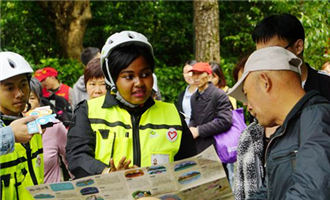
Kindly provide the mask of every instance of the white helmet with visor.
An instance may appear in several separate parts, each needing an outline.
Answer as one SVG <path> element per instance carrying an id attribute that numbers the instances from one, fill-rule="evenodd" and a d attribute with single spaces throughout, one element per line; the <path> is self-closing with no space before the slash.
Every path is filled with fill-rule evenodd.
<path id="1" fill-rule="evenodd" d="M 106 76 L 105 77 L 105 82 L 113 89 L 115 88 L 115 84 L 112 78 L 108 64 L 108 60 L 107 58 L 115 48 L 119 47 L 126 46 L 133 44 L 139 46 L 146 47 L 150 52 L 152 56 L 153 54 L 153 49 L 147 38 L 143 35 L 137 32 L 133 31 L 121 31 L 123 32 L 116 33 L 110 36 L 107 40 L 105 44 L 102 49 L 101 56 L 101 68 L 103 72 Z"/>
<path id="2" fill-rule="evenodd" d="M 10 52 L 0 52 L 0 77 L 0 81 L 2 81 L 15 76 L 23 74 L 32 74 L 33 72 L 33 70 L 29 64 L 23 57 L 16 53 Z"/>

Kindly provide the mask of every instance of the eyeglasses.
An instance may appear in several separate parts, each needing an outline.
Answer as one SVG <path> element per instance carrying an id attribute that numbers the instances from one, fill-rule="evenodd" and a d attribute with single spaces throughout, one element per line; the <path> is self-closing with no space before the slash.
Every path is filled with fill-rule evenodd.
<path id="1" fill-rule="evenodd" d="M 297 42 L 295 41 L 294 41 L 290 43 L 285 47 L 284 48 L 286 49 L 290 47 L 291 46 Z"/>

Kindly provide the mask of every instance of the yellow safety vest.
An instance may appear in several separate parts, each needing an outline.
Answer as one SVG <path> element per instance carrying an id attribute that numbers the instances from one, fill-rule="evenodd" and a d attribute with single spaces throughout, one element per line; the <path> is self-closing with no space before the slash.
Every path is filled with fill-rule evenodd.
<path id="1" fill-rule="evenodd" d="M 1 189 L 1 196 L 3 200 L 32 200 L 34 199 L 25 188 L 34 185 L 43 184 L 44 178 L 43 148 L 42 143 L 42 136 L 39 134 L 35 134 L 30 141 L 30 142 L 25 145 L 25 147 L 19 143 L 15 143 L 15 148 L 13 152 L 0 157 L 0 167 Z"/>
<path id="2" fill-rule="evenodd" d="M 118 106 L 114 106 L 107 108 L 102 108 L 105 96 L 97 98 L 88 101 L 88 114 L 92 129 L 96 135 L 95 159 L 99 160 L 108 165 L 111 157 L 113 158 L 116 166 L 123 156 L 132 160 L 132 164 L 142 167 L 172 162 L 180 147 L 182 135 L 182 126 L 180 117 L 178 112 L 173 104 L 157 101 L 137 119 L 132 116 L 124 109 Z"/>

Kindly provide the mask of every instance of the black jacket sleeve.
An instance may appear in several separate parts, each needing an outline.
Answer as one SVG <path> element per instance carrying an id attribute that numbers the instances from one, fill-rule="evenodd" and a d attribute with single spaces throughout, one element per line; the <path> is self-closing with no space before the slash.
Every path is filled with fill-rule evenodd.
<path id="1" fill-rule="evenodd" d="M 68 162 L 68 166 L 70 171 L 75 177 L 75 178 L 79 178 L 88 176 L 102 173 L 102 172 L 107 165 L 100 161 L 95 159 L 95 152 L 96 138 L 95 134 L 92 130 L 88 117 L 88 108 L 87 101 L 84 101 L 77 105 L 74 116 L 72 120 L 73 124 L 70 128 L 68 134 L 66 150 L 66 157 Z"/>
<path id="2" fill-rule="evenodd" d="M 183 98 L 185 91 L 182 91 L 178 96 L 177 100 L 175 104 L 178 110 L 179 111 L 183 112 L 183 109 L 182 104 Z"/>
<path id="3" fill-rule="evenodd" d="M 326 74 L 321 73 L 314 69 L 307 63 L 306 63 L 308 71 L 308 76 L 306 82 L 304 86 L 304 90 L 307 92 L 314 90 L 319 91 L 320 94 L 324 97 L 330 101 L 330 76 Z"/>
<path id="4" fill-rule="evenodd" d="M 191 157 L 196 155 L 197 153 L 196 144 L 191 132 L 186 123 L 184 117 L 181 113 L 179 113 L 180 115 L 182 127 L 183 128 L 182 132 L 182 136 L 180 148 L 174 159 L 176 160 L 180 160 L 182 159 Z"/>
<path id="5" fill-rule="evenodd" d="M 195 116 L 195 112 L 193 108 L 194 104 L 193 102 L 195 98 L 196 99 L 197 92 L 195 93 L 191 96 L 190 104 L 191 108 L 191 112 L 190 121 L 188 125 L 188 127 L 195 127 L 197 126 L 195 121 L 195 117 L 193 116 Z"/>

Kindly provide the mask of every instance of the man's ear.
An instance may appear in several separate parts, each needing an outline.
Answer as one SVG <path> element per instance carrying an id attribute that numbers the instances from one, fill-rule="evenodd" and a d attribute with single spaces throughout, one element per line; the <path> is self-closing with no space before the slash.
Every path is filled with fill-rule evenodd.
<path id="1" fill-rule="evenodd" d="M 213 77 L 212 74 L 207 74 L 208 78 L 208 82 L 212 82 Z"/>
<path id="2" fill-rule="evenodd" d="M 272 85 L 272 83 L 270 77 L 266 74 L 268 73 L 262 72 L 259 75 L 259 80 L 258 78 L 260 86 L 260 87 L 266 91 L 267 92 L 271 89 Z"/>
<path id="3" fill-rule="evenodd" d="M 302 39 L 298 39 L 295 44 L 294 47 L 293 46 L 296 55 L 301 55 L 304 49 L 304 41 Z"/>

